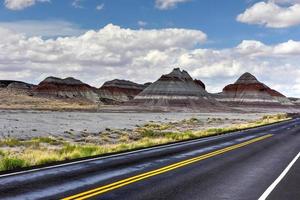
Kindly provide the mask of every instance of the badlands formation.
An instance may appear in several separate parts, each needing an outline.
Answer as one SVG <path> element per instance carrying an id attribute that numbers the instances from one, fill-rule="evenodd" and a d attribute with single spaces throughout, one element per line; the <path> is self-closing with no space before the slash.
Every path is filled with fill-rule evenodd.
<path id="1" fill-rule="evenodd" d="M 300 106 L 300 98 L 289 98 L 289 99 L 294 105 L 299 106 Z"/>
<path id="2" fill-rule="evenodd" d="M 125 102 L 131 100 L 137 95 L 144 90 L 147 86 L 148 85 L 139 84 L 129 81 L 125 80 L 113 79 L 115 80 L 105 82 L 101 87 L 99 90 L 101 101 L 109 104 L 112 103 L 112 104 L 116 103 Z"/>
<path id="3" fill-rule="evenodd" d="M 273 107 L 292 106 L 293 104 L 289 99 L 282 94 L 277 91 L 270 88 L 264 84 L 258 81 L 256 77 L 251 74 L 247 72 L 242 75 L 235 83 L 225 86 L 222 92 L 214 95 L 217 100 L 227 105 L 232 106 L 255 106 L 262 107 L 260 106 Z"/>
<path id="4" fill-rule="evenodd" d="M 182 71 L 178 68 L 176 68 L 170 73 L 162 76 L 156 81 L 149 86 L 136 96 L 133 101 L 130 102 L 131 105 L 138 105 L 143 107 L 156 109 L 161 108 L 176 108 L 176 110 L 181 110 L 210 111 L 220 111 L 229 110 L 224 106 L 218 102 L 205 90 L 205 86 L 202 82 L 198 80 L 194 80 L 185 70 Z"/>
<path id="5" fill-rule="evenodd" d="M 54 77 L 48 77 L 33 89 L 33 94 L 38 96 L 51 97 L 61 98 L 80 99 L 85 99 L 90 100 L 90 101 L 95 103 L 99 102 L 99 96 L 97 92 L 97 89 L 92 87 L 87 84 L 84 83 L 79 80 L 72 78 L 68 78 L 62 79 Z"/>
<path id="6" fill-rule="evenodd" d="M 262 108 L 269 111 L 274 111 L 279 108 L 282 111 L 300 108 L 300 98 L 288 98 L 279 92 L 272 89 L 259 81 L 252 74 L 248 73 L 243 74 L 235 83 L 225 86 L 221 93 L 214 94 L 210 94 L 205 90 L 206 86 L 201 80 L 194 80 L 186 71 L 175 68 L 171 73 L 161 76 L 155 83 L 138 84 L 130 81 L 117 79 L 105 82 L 100 88 L 96 88 L 84 83 L 79 80 L 72 78 L 68 78 L 62 79 L 54 77 L 49 77 L 37 85 L 30 84 L 18 81 L 0 80 L 0 109 L 13 109 L 16 104 L 15 109 L 44 109 L 44 108 L 56 110 L 60 107 L 64 109 L 73 109 L 99 111 L 164 111 L 209 112 L 222 112 L 242 110 L 242 112 L 253 110 L 264 112 Z"/>

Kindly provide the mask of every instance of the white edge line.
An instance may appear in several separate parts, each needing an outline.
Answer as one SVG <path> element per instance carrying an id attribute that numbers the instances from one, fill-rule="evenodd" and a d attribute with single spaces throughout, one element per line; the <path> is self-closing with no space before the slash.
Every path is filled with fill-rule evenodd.
<path id="1" fill-rule="evenodd" d="M 248 129 L 245 130 L 237 131 L 222 135 L 213 136 L 209 138 L 200 138 L 195 140 L 182 142 L 176 143 L 174 144 L 164 145 L 156 147 L 151 147 L 144 149 L 131 151 L 129 152 L 122 153 L 106 156 L 88 159 L 81 160 L 79 161 L 70 162 L 62 164 L 45 167 L 22 171 L 6 174 L 0 175 L 0 178 L 24 174 L 28 173 L 41 171 L 49 169 L 51 169 L 68 166 L 87 162 L 101 160 L 116 157 L 122 156 L 129 155 L 141 152 L 145 152 L 153 150 L 166 148 L 180 145 L 189 144 L 195 143 L 201 141 L 206 142 L 204 141 L 209 141 L 222 138 L 232 134 L 235 134 L 241 132 L 248 132 Z M 263 128 L 261 127 L 257 127 L 252 129 L 253 130 Z M 270 124 L 272 125 L 267 125 L 272 127 L 275 124 Z M 294 122 L 294 119 L 290 120 Z M 283 121 L 283 123 L 285 122 L 287 121 Z"/>
<path id="2" fill-rule="evenodd" d="M 291 168 L 298 159 L 300 156 L 300 151 L 296 156 L 289 164 L 280 175 L 267 189 L 258 200 L 265 200 L 270 194 L 278 184 L 281 181 Z"/>

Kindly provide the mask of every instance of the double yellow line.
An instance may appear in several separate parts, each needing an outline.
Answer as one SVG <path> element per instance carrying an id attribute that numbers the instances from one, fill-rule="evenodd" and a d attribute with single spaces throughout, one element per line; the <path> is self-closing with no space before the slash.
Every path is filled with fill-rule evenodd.
<path id="1" fill-rule="evenodd" d="M 268 134 L 268 135 L 263 136 L 252 139 L 242 143 L 231 146 L 218 150 L 196 157 L 176 163 L 148 172 L 118 181 L 107 185 L 90 190 L 79 194 L 64 198 L 63 200 L 82 200 L 90 198 L 118 188 L 128 185 L 132 183 L 140 181 L 144 179 L 164 173 L 199 161 L 218 155 L 222 154 L 226 152 L 231 151 L 235 149 L 240 148 L 245 146 L 262 140 L 268 138 L 272 136 L 272 134 Z"/>

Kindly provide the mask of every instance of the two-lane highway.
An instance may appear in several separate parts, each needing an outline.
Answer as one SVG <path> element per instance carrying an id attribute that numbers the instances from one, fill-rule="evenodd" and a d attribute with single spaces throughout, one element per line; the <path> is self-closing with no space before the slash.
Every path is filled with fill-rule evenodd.
<path id="1" fill-rule="evenodd" d="M 300 118 L 289 121 L 245 131 L 158 147 L 133 152 L 76 162 L 25 172 L 4 175 L 0 176 L 0 199 L 137 199 L 231 199 L 259 199 L 268 190 L 267 199 L 281 199 L 288 194 L 288 199 L 299 199 L 299 164 L 300 160 L 295 158 L 300 151 Z M 284 175 L 272 190 L 268 189 L 282 174 L 285 169 Z"/>

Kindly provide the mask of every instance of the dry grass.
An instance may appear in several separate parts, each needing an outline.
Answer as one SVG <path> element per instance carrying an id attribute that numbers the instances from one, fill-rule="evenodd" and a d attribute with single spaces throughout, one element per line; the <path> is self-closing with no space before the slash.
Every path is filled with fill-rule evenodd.
<path id="1" fill-rule="evenodd" d="M 277 114 L 279 115 L 265 116 L 259 120 L 253 121 L 248 123 L 238 124 L 223 128 L 213 128 L 197 131 L 172 132 L 164 131 L 180 122 L 174 123 L 157 124 L 153 123 L 147 124 L 134 130 L 136 136 L 133 138 L 125 134 L 121 135 L 118 143 L 113 144 L 109 143 L 101 145 L 90 144 L 86 143 L 72 143 L 59 140 L 61 139 L 51 138 L 36 138 L 25 141 L 20 141 L 12 138 L 0 141 L 0 170 L 7 170 L 18 169 L 27 166 L 31 166 L 50 163 L 57 161 L 67 160 L 111 153 L 124 151 L 153 146 L 178 141 L 222 134 L 233 131 L 236 131 L 246 129 L 286 120 L 289 118 L 284 114 Z M 185 123 L 189 124 L 194 123 L 199 123 L 198 119 L 194 118 L 182 121 L 179 123 Z"/>

